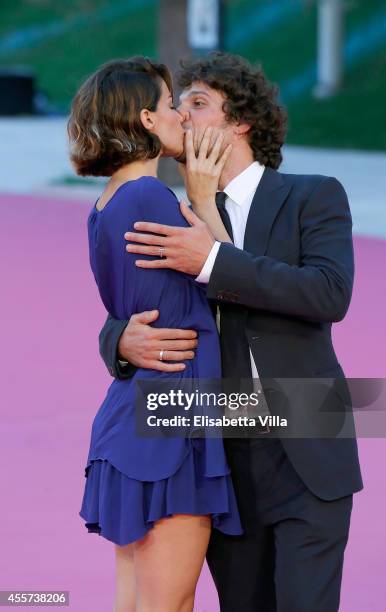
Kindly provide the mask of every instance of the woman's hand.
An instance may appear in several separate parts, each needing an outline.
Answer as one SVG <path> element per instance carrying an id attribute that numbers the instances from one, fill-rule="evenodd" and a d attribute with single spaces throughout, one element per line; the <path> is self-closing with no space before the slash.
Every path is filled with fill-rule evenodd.
<path id="1" fill-rule="evenodd" d="M 225 228 L 215 202 L 215 195 L 218 188 L 219 179 L 232 147 L 229 145 L 222 151 L 224 140 L 223 133 L 210 127 L 205 129 L 204 133 L 188 131 L 185 136 L 186 163 L 185 167 L 180 164 L 180 169 L 184 178 L 186 191 L 195 213 L 207 226 L 217 241 L 228 242 L 232 241 Z M 213 145 L 209 153 L 209 151 L 213 140 Z"/>
<path id="2" fill-rule="evenodd" d="M 222 132 L 211 127 L 206 127 L 201 140 L 199 131 L 193 134 L 192 130 L 188 130 L 185 135 L 186 165 L 183 172 L 185 183 L 186 192 L 194 210 L 200 218 L 207 208 L 215 205 L 215 196 L 222 171 L 231 151 L 232 145 L 228 145 L 224 150 L 224 136 Z M 213 140 L 213 146 L 210 148 Z"/>

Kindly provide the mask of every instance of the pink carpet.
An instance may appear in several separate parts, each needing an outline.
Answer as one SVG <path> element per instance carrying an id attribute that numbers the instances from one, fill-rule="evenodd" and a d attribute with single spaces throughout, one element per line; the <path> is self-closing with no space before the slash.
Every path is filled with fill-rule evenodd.
<path id="1" fill-rule="evenodd" d="M 0 568 L 0 590 L 70 590 L 70 610 L 78 612 L 107 612 L 112 610 L 114 583 L 113 545 L 97 535 L 88 534 L 78 514 L 84 483 L 84 469 L 88 448 L 91 423 L 111 380 L 98 355 L 98 333 L 105 316 L 88 264 L 86 221 L 91 204 L 4 194 L 0 198 L 1 223 L 0 228 L 2 296 L 1 301 L 1 334 L 3 350 L 1 360 L 1 447 L 0 478 L 2 494 L 0 530 L 1 553 Z M 342 612 L 382 611 L 386 598 L 385 572 L 386 566 L 386 502 L 384 469 L 386 446 L 385 439 L 360 439 L 360 453 L 366 489 L 355 497 L 350 540 L 346 555 L 341 608 Z M 334 326 L 335 348 L 348 377 L 386 377 L 386 289 L 383 281 L 386 258 L 386 241 L 355 238 L 356 285 L 349 313 L 343 322 Z M 218 612 L 217 598 L 206 567 L 200 580 L 195 612 Z"/>

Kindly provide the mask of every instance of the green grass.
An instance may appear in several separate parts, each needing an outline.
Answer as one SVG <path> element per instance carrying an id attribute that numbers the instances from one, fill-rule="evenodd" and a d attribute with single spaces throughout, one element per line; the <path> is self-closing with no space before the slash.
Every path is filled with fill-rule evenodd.
<path id="1" fill-rule="evenodd" d="M 361 62 L 346 70 L 343 86 L 335 96 L 326 100 L 317 100 L 308 92 L 287 105 L 289 116 L 288 142 L 292 144 L 328 147 L 355 148 L 375 150 L 386 150 L 386 124 L 384 111 L 386 96 L 386 39 L 383 48 L 379 49 Z M 270 80 L 280 85 L 305 70 L 316 58 L 317 11 L 315 2 L 303 0 L 303 7 L 298 14 L 278 24 L 274 31 L 270 30 L 243 45 L 231 50 L 243 55 L 253 62 L 261 63 L 266 74 Z M 345 32 L 347 36 L 370 18 L 385 8 L 385 0 L 372 0 L 366 3 L 359 0 L 352 0 L 346 3 Z M 236 11 L 247 12 L 258 4 L 267 4 L 266 0 L 240 0 L 231 3 L 228 12 L 227 28 L 236 20 Z"/>
<path id="2" fill-rule="evenodd" d="M 68 112 L 70 101 L 81 81 L 100 64 L 115 57 L 126 57 L 135 54 L 157 55 L 158 2 L 149 6 L 139 7 L 130 14 L 122 15 L 103 24 L 90 20 L 87 24 L 73 28 L 68 32 L 0 57 L 0 65 L 20 64 L 31 66 L 37 74 L 39 87 L 62 112 Z M 386 39 L 384 46 L 348 70 L 341 91 L 332 98 L 323 101 L 314 99 L 309 92 L 292 102 L 288 102 L 289 120 L 288 141 L 293 144 L 381 150 L 386 149 L 386 133 L 384 115 L 386 95 Z M 283 2 L 301 3 L 300 10 L 266 31 L 229 50 L 242 54 L 254 62 L 261 62 L 269 79 L 281 85 L 305 70 L 316 58 L 316 2 L 312 0 L 283 0 Z M 0 37 L 29 26 L 47 24 L 60 20 L 71 20 L 80 15 L 92 15 L 93 11 L 116 4 L 122 0 L 68 0 L 61 2 L 50 0 L 2 0 L 0 8 Z M 346 36 L 384 8 L 385 0 L 342 0 L 346 6 Z M 237 24 L 248 23 L 248 15 L 260 5 L 267 6 L 272 0 L 226 0 L 225 31 Z"/>
<path id="3" fill-rule="evenodd" d="M 76 186 L 80 185 L 82 186 L 86 185 L 93 186 L 99 186 L 105 183 L 107 179 L 106 178 L 88 177 L 82 177 L 75 175 L 63 175 L 56 178 L 50 182 L 51 185 L 56 186 L 63 186 L 61 185 L 70 186 Z"/>
<path id="4" fill-rule="evenodd" d="M 25 49 L 14 52 L 0 58 L 0 65 L 28 65 L 34 69 L 37 75 L 39 87 L 47 96 L 65 112 L 68 110 L 70 101 L 83 79 L 102 63 L 111 59 L 138 54 L 154 56 L 156 52 L 155 44 L 156 36 L 156 5 L 152 7 L 145 7 L 130 14 L 121 16 L 106 23 L 90 23 Z M 2 26 L 4 34 L 4 23 L 8 25 L 8 31 L 31 24 L 49 23 L 59 18 L 70 19 L 82 13 L 92 13 L 93 9 L 107 6 L 106 0 L 95 0 L 88 2 L 77 0 L 67 0 L 66 3 L 54 2 L 37 2 L 33 4 L 42 6 L 42 20 L 38 19 L 38 10 L 29 6 L 32 2 L 23 3 L 23 9 L 12 11 L 10 1 Z M 1 21 L 3 17 L 3 6 L 0 10 Z M 48 4 L 52 7 L 51 14 L 47 9 Z"/>
<path id="5" fill-rule="evenodd" d="M 228 50 L 242 55 L 254 63 L 261 62 L 265 72 L 270 79 L 279 83 L 300 71 L 312 57 L 314 52 L 316 25 L 315 12 L 315 6 L 304 3 L 304 7 L 297 13 L 278 23 L 273 29 L 269 28 L 267 32 L 260 33 L 237 47 L 233 47 Z M 251 0 L 244 0 L 240 3 L 240 14 L 245 14 L 247 19 L 248 11 L 252 11 L 259 5 L 265 5 L 269 3 L 263 0 L 255 1 Z M 225 22 L 225 28 L 229 30 L 236 19 L 233 8 Z M 283 0 L 291 3 L 295 0 Z"/>
<path id="6" fill-rule="evenodd" d="M 347 74 L 344 85 L 339 94 L 327 100 L 320 101 L 316 100 L 309 95 L 303 97 L 297 102 L 289 105 L 289 125 L 288 142 L 295 144 L 312 146 L 348 148 L 357 148 L 371 150 L 386 150 L 386 127 L 385 111 L 386 89 L 386 49 L 374 58 L 360 63 L 355 69 Z"/>

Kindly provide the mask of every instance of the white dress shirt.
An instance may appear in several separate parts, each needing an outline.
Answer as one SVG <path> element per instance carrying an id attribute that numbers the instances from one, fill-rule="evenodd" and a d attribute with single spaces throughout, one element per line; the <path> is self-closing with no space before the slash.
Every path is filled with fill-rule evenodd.
<path id="1" fill-rule="evenodd" d="M 264 171 L 265 167 L 256 161 L 251 164 L 242 172 L 229 182 L 224 189 L 226 195 L 225 206 L 229 216 L 232 227 L 234 246 L 240 249 L 244 248 L 244 238 L 247 220 L 253 198 Z M 204 265 L 198 277 L 196 277 L 196 282 L 208 283 L 221 243 L 216 241 L 212 248 Z M 258 372 L 251 351 L 250 352 L 252 375 L 253 378 L 258 378 Z"/>

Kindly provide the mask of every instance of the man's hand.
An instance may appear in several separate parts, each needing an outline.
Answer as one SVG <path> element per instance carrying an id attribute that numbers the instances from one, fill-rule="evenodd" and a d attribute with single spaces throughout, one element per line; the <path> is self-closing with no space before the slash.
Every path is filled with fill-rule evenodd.
<path id="1" fill-rule="evenodd" d="M 159 310 L 144 312 L 132 315 L 118 343 L 118 351 L 120 356 L 134 365 L 141 368 L 153 369 L 165 372 L 176 372 L 184 370 L 187 366 L 183 363 L 166 363 L 170 361 L 178 362 L 193 359 L 195 355 L 194 350 L 198 345 L 197 332 L 193 330 L 153 328 L 149 325 L 159 317 Z M 160 358 L 160 350 L 164 351 L 161 362 Z"/>
<path id="2" fill-rule="evenodd" d="M 151 260 L 136 260 L 136 266 L 146 268 L 169 268 L 197 276 L 201 271 L 215 241 L 213 234 L 208 227 L 185 203 L 181 202 L 180 207 L 183 215 L 191 227 L 187 228 L 170 226 L 161 224 L 146 222 L 136 222 L 133 227 L 141 232 L 150 232 L 157 235 L 152 235 L 144 233 L 126 232 L 124 236 L 126 240 L 138 244 L 130 244 L 125 247 L 128 252 L 156 256 L 160 256 L 160 246 L 164 247 L 162 258 Z"/>

